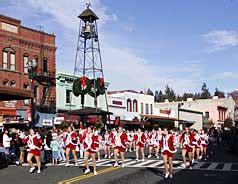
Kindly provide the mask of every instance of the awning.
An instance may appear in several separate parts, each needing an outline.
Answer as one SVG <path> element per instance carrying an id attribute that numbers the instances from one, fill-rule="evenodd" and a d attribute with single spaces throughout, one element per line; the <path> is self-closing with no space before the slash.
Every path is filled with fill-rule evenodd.
<path id="1" fill-rule="evenodd" d="M 176 118 L 172 117 L 168 117 L 155 115 L 141 115 L 142 118 L 146 120 L 150 119 L 161 120 L 167 120 L 176 121 L 180 121 Z"/>
<path id="2" fill-rule="evenodd" d="M 68 110 L 67 114 L 72 115 L 84 116 L 95 115 L 99 116 L 106 115 L 112 115 L 113 113 L 111 112 L 98 109 L 89 107 L 85 107 L 87 108 L 80 109 L 69 111 Z"/>
<path id="3" fill-rule="evenodd" d="M 14 87 L 7 86 L 1 85 L 0 88 L 0 101 L 18 100 L 30 99 L 34 97 L 34 95 L 33 91 L 23 89 Z"/>

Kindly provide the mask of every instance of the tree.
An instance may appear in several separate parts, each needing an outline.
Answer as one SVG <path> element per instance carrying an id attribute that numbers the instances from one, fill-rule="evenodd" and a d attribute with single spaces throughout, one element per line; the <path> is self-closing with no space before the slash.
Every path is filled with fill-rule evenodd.
<path id="1" fill-rule="evenodd" d="M 154 95 L 151 89 L 149 88 L 148 87 L 147 94 L 148 95 L 152 95 L 153 96 Z"/>
<path id="2" fill-rule="evenodd" d="M 224 127 L 231 128 L 232 128 L 233 122 L 234 121 L 230 118 L 227 118 L 224 122 Z"/>
<path id="3" fill-rule="evenodd" d="M 194 98 L 194 94 L 192 93 L 184 93 L 182 98 L 183 100 L 184 101 L 185 101 L 189 98 Z"/>
<path id="4" fill-rule="evenodd" d="M 225 93 L 222 91 L 218 90 L 218 88 L 215 88 L 214 96 L 218 96 L 218 98 L 225 98 Z"/>
<path id="5" fill-rule="evenodd" d="M 165 97 L 170 101 L 175 101 L 176 99 L 176 95 L 173 89 L 171 88 L 167 85 L 165 87 L 165 91 L 164 91 L 165 93 Z"/>
<path id="6" fill-rule="evenodd" d="M 211 95 L 209 91 L 209 88 L 207 88 L 207 84 L 205 83 L 203 83 L 201 91 L 202 91 L 201 96 L 200 98 L 203 99 L 207 99 L 211 98 Z"/>

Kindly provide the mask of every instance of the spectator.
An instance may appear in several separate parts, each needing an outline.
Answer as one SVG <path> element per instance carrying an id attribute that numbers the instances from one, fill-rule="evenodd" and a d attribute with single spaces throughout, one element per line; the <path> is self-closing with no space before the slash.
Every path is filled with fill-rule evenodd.
<path id="1" fill-rule="evenodd" d="M 9 133 L 7 129 L 5 129 L 3 136 L 3 147 L 9 152 L 10 151 L 11 141 L 12 139 L 9 135 Z"/>
<path id="2" fill-rule="evenodd" d="M 57 139 L 58 139 L 57 136 L 57 134 L 53 134 L 52 139 L 50 146 L 52 150 L 52 161 L 53 165 L 57 165 L 57 164 L 59 157 L 60 145 Z"/>

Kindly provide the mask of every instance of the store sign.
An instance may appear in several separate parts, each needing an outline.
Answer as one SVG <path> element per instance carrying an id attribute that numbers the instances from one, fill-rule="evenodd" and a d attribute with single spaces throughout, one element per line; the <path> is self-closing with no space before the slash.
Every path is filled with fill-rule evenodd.
<path id="1" fill-rule="evenodd" d="M 7 108 L 15 108 L 16 106 L 17 101 L 15 100 L 11 101 L 4 101 L 6 109 Z"/>
<path id="2" fill-rule="evenodd" d="M 45 126 L 53 126 L 53 120 L 49 119 L 43 119 L 43 121 L 42 125 Z"/>
<path id="3" fill-rule="evenodd" d="M 122 101 L 118 101 L 114 100 L 112 102 L 113 105 L 120 105 L 121 106 L 122 105 Z"/>
<path id="4" fill-rule="evenodd" d="M 167 109 L 163 110 L 161 108 L 160 113 L 162 114 L 166 114 L 170 115 L 171 113 L 171 109 Z"/>
<path id="5" fill-rule="evenodd" d="M 65 119 L 64 117 L 55 117 L 54 120 L 54 125 L 58 125 L 62 123 Z"/>

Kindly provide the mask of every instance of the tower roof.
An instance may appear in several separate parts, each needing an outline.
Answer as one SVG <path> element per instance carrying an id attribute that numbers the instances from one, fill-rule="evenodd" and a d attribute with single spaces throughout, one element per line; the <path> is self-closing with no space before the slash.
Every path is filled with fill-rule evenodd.
<path id="1" fill-rule="evenodd" d="M 94 21 L 98 19 L 99 19 L 97 15 L 89 8 L 86 9 L 77 17 L 83 20 L 84 21 Z"/>

